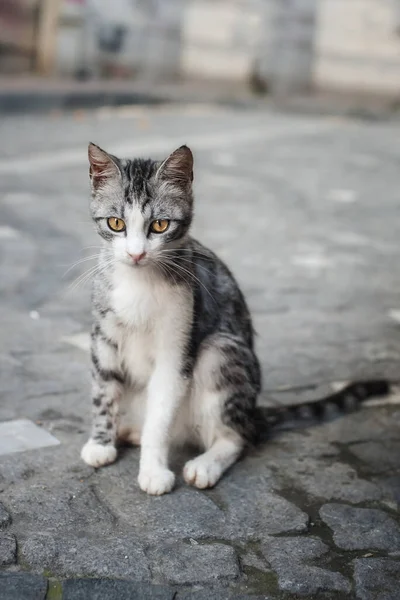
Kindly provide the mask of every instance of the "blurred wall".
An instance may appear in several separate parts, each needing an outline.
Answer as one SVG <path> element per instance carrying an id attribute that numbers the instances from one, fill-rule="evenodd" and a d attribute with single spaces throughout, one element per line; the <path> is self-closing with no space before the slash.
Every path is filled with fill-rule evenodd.
<path id="1" fill-rule="evenodd" d="M 271 3 L 257 0 L 193 0 L 186 2 L 182 25 L 182 57 L 181 62 L 182 72 L 185 77 L 194 77 L 247 80 L 253 68 L 260 50 L 260 42 L 263 36 L 263 28 L 268 22 L 264 15 L 269 13 Z"/>
<path id="2" fill-rule="evenodd" d="M 86 72 L 98 76 L 135 76 L 170 79 L 178 76 L 180 72 L 181 48 L 181 37 L 184 0 L 63 0 L 57 52 L 57 61 L 58 71 L 64 73 Z"/>
<path id="3" fill-rule="evenodd" d="M 39 0 L 0 0 L 0 72 L 5 73 L 11 73 L 26 72 L 32 69 L 35 58 L 35 32 L 38 4 Z"/>
<path id="4" fill-rule="evenodd" d="M 400 4 L 399 0 L 320 0 L 318 4 L 318 26 L 316 30 L 314 76 L 315 85 L 322 88 L 331 87 L 378 92 L 400 92 L 400 86 Z"/>
<path id="5" fill-rule="evenodd" d="M 397 94 L 400 90 L 400 0 L 53 0 L 60 3 L 60 15 L 57 29 L 54 68 L 56 74 L 85 77 L 120 77 L 146 79 L 152 81 L 174 81 L 181 78 L 235 81 L 247 85 L 250 80 L 261 89 L 288 94 L 306 90 L 334 88 L 350 91 Z M 37 44 L 41 9 L 47 0 L 0 0 L 0 73 L 33 72 L 37 66 Z"/>

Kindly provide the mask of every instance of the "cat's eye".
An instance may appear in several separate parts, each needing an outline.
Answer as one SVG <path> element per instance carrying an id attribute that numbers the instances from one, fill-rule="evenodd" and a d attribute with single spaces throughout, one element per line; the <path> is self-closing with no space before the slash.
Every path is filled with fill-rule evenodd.
<path id="1" fill-rule="evenodd" d="M 122 219 L 114 217 L 111 217 L 107 219 L 107 223 L 110 229 L 116 232 L 120 232 L 124 231 L 126 227 L 125 223 Z"/>
<path id="2" fill-rule="evenodd" d="M 165 232 L 168 228 L 170 223 L 170 221 L 165 219 L 160 219 L 152 222 L 150 226 L 150 230 L 155 233 L 161 233 Z"/>

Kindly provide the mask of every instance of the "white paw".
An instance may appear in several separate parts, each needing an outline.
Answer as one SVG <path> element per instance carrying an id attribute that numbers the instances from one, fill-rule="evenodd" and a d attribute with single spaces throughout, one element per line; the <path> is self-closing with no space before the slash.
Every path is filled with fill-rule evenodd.
<path id="1" fill-rule="evenodd" d="M 81 453 L 81 457 L 85 463 L 93 467 L 97 468 L 111 463 L 115 461 L 117 456 L 117 451 L 115 447 L 111 445 L 103 445 L 99 444 L 90 438 L 89 440 L 82 449 Z"/>
<path id="2" fill-rule="evenodd" d="M 175 482 L 175 476 L 173 472 L 166 468 L 160 467 L 149 469 L 141 469 L 139 473 L 138 480 L 140 488 L 145 492 L 151 495 L 161 495 L 171 491 Z"/>
<path id="3" fill-rule="evenodd" d="M 204 459 L 202 455 L 187 462 L 183 472 L 184 478 L 188 484 L 193 485 L 201 489 L 203 489 L 214 486 L 222 475 L 222 470 L 220 464 L 215 461 L 210 461 L 210 459 Z"/>

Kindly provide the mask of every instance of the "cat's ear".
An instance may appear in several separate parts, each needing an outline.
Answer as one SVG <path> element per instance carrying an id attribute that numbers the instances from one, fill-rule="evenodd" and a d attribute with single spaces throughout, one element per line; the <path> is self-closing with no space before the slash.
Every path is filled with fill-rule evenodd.
<path id="1" fill-rule="evenodd" d="M 185 144 L 172 153 L 160 166 L 157 173 L 157 177 L 182 185 L 189 185 L 193 180 L 193 156 L 191 151 Z"/>
<path id="2" fill-rule="evenodd" d="M 98 146 L 90 142 L 88 149 L 88 155 L 90 166 L 89 173 L 93 189 L 96 190 L 110 179 L 121 177 L 121 173 L 117 163 L 117 159 L 103 150 Z"/>

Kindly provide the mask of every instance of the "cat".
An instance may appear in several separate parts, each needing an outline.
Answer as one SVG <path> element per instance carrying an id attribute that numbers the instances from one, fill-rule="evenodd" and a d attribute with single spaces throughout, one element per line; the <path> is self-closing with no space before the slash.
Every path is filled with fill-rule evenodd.
<path id="1" fill-rule="evenodd" d="M 141 445 L 138 484 L 148 494 L 159 495 L 172 491 L 176 477 L 167 464 L 171 445 L 194 443 L 204 452 L 186 463 L 183 473 L 186 482 L 199 488 L 213 487 L 222 475 L 257 438 L 292 414 L 295 409 L 259 409 L 256 404 L 261 387 L 260 365 L 254 349 L 254 332 L 250 313 L 243 295 L 231 272 L 217 256 L 189 235 L 193 214 L 193 154 L 187 146 L 181 146 L 162 162 L 141 159 L 121 160 L 91 143 L 89 149 L 91 192 L 90 212 L 96 228 L 104 243 L 93 283 L 92 301 L 93 323 L 91 338 L 93 423 L 91 436 L 80 454 L 87 464 L 97 468 L 116 461 L 118 441 Z M 352 397 L 362 400 L 371 393 L 387 393 L 386 382 L 365 382 L 333 395 L 337 405 Z M 322 412 L 326 400 L 307 407 Z"/>

